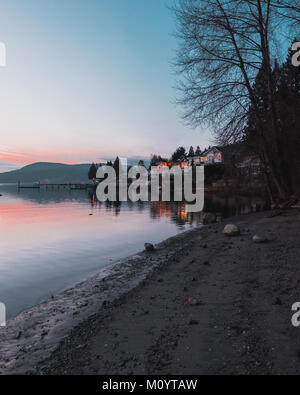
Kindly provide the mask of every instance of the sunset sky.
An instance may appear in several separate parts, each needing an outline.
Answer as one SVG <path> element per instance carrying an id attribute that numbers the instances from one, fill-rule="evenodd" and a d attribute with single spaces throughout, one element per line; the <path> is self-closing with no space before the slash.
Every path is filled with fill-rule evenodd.
<path id="1" fill-rule="evenodd" d="M 0 128 L 1 132 L 0 149 L 0 171 L 14 166 L 38 161 L 89 162 L 112 157 L 118 154 L 124 157 L 141 156 L 146 157 L 153 153 L 168 155 L 179 145 L 199 145 L 203 148 L 209 144 L 210 133 L 191 129 L 183 124 L 180 118 L 180 109 L 173 104 L 177 93 L 174 87 L 176 77 L 170 64 L 174 57 L 177 44 L 174 35 L 174 16 L 167 6 L 173 4 L 171 0 L 4 0 L 0 4 L 0 39 L 7 47 L 7 68 L 0 68 Z"/>

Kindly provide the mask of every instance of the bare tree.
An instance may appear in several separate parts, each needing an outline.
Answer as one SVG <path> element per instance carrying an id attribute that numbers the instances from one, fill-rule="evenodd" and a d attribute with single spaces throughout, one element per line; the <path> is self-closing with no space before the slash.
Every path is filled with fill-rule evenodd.
<path id="1" fill-rule="evenodd" d="M 273 6 L 276 7 L 278 14 L 282 16 L 286 19 L 289 19 L 291 23 L 299 29 L 300 17 L 300 0 L 274 0 L 273 2 Z"/>
<path id="2" fill-rule="evenodd" d="M 250 105 L 256 114 L 257 128 L 260 136 L 261 156 L 270 170 L 279 195 L 283 198 L 292 192 L 290 184 L 280 152 L 284 136 L 278 117 L 274 99 L 275 85 L 273 79 L 273 52 L 276 47 L 277 33 L 283 30 L 283 23 L 289 24 L 291 19 L 285 16 L 286 9 L 281 8 L 281 18 L 278 17 L 279 8 L 276 0 L 178 0 L 174 9 L 178 22 L 178 34 L 181 44 L 177 54 L 176 66 L 184 77 L 178 86 L 182 94 L 180 102 L 184 109 L 184 117 L 187 122 L 194 126 L 206 123 L 211 125 L 215 130 L 218 141 L 222 143 L 229 143 L 240 139 L 247 121 L 248 112 Z M 260 116 L 257 100 L 254 93 L 253 85 L 258 72 L 262 72 L 266 88 L 272 131 L 272 137 L 265 129 L 264 123 Z"/>

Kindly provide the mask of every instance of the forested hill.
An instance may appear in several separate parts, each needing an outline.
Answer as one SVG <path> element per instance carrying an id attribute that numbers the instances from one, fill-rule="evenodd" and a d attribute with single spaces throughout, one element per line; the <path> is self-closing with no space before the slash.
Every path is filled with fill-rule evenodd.
<path id="1" fill-rule="evenodd" d="M 74 183 L 89 182 L 88 177 L 89 164 L 69 165 L 57 163 L 38 162 L 24 167 L 20 169 L 4 173 L 0 173 L 0 183 L 16 183 L 19 181 L 22 183 L 48 182 L 51 183 Z"/>

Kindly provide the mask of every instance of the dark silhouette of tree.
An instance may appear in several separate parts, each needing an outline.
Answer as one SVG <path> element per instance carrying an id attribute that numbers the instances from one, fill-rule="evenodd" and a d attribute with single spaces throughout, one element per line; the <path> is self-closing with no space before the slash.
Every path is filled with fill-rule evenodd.
<path id="1" fill-rule="evenodd" d="M 256 132 L 259 136 L 260 148 L 275 187 L 276 195 L 284 199 L 294 192 L 290 178 L 285 172 L 284 156 L 278 154 L 285 143 L 284 137 L 287 131 L 280 119 L 274 70 L 276 51 L 276 44 L 280 42 L 279 34 L 290 26 L 299 15 L 298 0 L 292 3 L 297 5 L 288 8 L 291 2 L 283 1 L 285 8 L 281 8 L 282 1 L 276 0 L 245 0 L 241 1 L 231 0 L 178 0 L 175 12 L 178 22 L 178 33 L 181 43 L 177 58 L 177 68 L 183 77 L 178 85 L 181 96 L 179 102 L 185 110 L 184 119 L 193 126 L 210 124 L 215 129 L 217 141 L 222 145 L 241 140 L 248 121 L 249 108 L 255 121 Z M 254 83 L 258 74 L 266 93 L 266 100 L 264 104 L 268 110 L 269 127 L 265 129 L 265 121 L 255 91 Z M 287 14 L 293 12 L 293 17 Z"/>
<path id="2" fill-rule="evenodd" d="M 292 26 L 295 27 L 299 28 L 300 18 L 300 1 L 298 0 L 273 0 L 273 2 L 276 7 L 277 13 L 279 17 L 283 17 L 284 20 L 289 19 L 291 23 Z"/>
<path id="3" fill-rule="evenodd" d="M 197 148 L 195 152 L 196 157 L 197 156 L 200 156 L 201 154 L 201 150 L 199 146 L 197 146 Z"/>
<path id="4" fill-rule="evenodd" d="M 193 146 L 191 146 L 189 150 L 188 156 L 191 157 L 193 157 L 195 154 Z"/>
<path id="5" fill-rule="evenodd" d="M 114 162 L 113 167 L 115 171 L 117 178 L 119 177 L 119 172 L 120 160 L 118 156 L 117 156 Z"/>
<path id="6" fill-rule="evenodd" d="M 155 166 L 158 161 L 158 156 L 155 154 L 153 154 L 151 158 L 150 164 L 150 168 L 152 166 Z"/>
<path id="7" fill-rule="evenodd" d="M 179 147 L 173 154 L 171 158 L 172 161 L 175 162 L 181 160 L 182 158 L 186 158 L 186 149 L 183 147 Z"/>
<path id="8" fill-rule="evenodd" d="M 272 178 L 270 172 L 270 165 L 274 161 L 281 159 L 280 175 L 284 175 L 286 184 L 290 191 L 295 191 L 299 192 L 299 177 L 300 165 L 299 161 L 300 143 L 300 138 L 299 134 L 300 122 L 299 112 L 300 106 L 300 69 L 292 65 L 291 59 L 293 54 L 290 49 L 286 62 L 280 66 L 276 61 L 273 71 L 273 79 L 275 88 L 274 99 L 278 118 L 278 122 L 281 127 L 281 133 L 274 138 L 274 130 L 272 126 L 272 109 L 269 104 L 268 95 L 268 90 L 265 84 L 264 75 L 264 69 L 260 70 L 256 78 L 253 88 L 256 103 L 255 107 L 251 105 L 248 112 L 248 121 L 245 130 L 245 141 L 250 149 L 259 156 L 263 164 L 270 189 L 275 186 L 271 184 Z M 264 127 L 264 135 L 262 136 L 260 132 L 260 126 Z M 273 175 L 277 167 L 273 165 Z M 265 143 L 267 144 L 267 148 L 263 149 Z M 280 147 L 276 142 L 281 141 Z M 258 111 L 260 125 L 258 123 Z"/>
<path id="9" fill-rule="evenodd" d="M 293 53 L 290 49 L 286 61 L 281 67 L 276 69 L 276 100 L 278 111 L 279 120 L 282 127 L 282 145 L 280 150 L 285 166 L 284 171 L 286 174 L 290 187 L 291 191 L 295 191 L 300 192 L 300 184 L 299 180 L 300 166 L 300 160 L 299 156 L 300 152 L 300 78 L 300 67 L 293 66 L 291 61 Z"/>
<path id="10" fill-rule="evenodd" d="M 92 165 L 90 167 L 88 174 L 88 179 L 90 180 L 94 180 L 96 177 L 98 167 L 94 164 L 96 163 L 92 163 Z"/>
<path id="11" fill-rule="evenodd" d="M 164 162 L 168 162 L 168 159 L 164 158 L 163 159 L 160 155 L 154 154 L 153 154 L 151 158 L 150 164 L 150 168 L 151 166 L 155 166 L 158 164 L 156 163 Z"/>

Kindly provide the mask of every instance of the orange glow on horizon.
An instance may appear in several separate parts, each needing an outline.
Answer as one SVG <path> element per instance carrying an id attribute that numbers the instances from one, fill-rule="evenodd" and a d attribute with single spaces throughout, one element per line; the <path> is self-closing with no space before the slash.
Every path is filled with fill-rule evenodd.
<path id="1" fill-rule="evenodd" d="M 30 155 L 1 151 L 0 149 L 0 161 L 17 164 L 23 165 L 27 165 L 38 162 L 49 162 L 58 163 L 71 164 L 69 165 L 83 163 L 82 161 L 70 159 L 62 159 L 64 155 L 55 155 L 48 153 L 37 155 Z"/>

